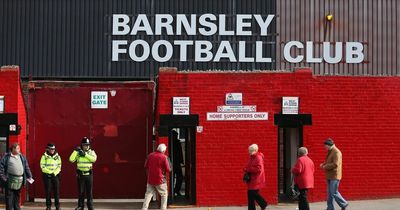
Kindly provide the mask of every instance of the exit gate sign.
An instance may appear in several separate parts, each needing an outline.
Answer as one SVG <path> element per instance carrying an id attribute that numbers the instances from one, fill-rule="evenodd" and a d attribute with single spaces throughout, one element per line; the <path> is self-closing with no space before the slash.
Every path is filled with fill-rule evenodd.
<path id="1" fill-rule="evenodd" d="M 92 91 L 91 94 L 91 108 L 94 109 L 107 109 L 108 107 L 108 92 L 106 91 Z"/>

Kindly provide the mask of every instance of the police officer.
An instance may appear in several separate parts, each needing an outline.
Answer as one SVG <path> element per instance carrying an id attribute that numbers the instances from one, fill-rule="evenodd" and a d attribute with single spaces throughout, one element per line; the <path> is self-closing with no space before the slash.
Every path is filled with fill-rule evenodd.
<path id="1" fill-rule="evenodd" d="M 72 163 L 77 162 L 77 177 L 79 197 L 78 202 L 78 207 L 74 210 L 84 210 L 84 195 L 85 189 L 87 196 L 87 206 L 89 210 L 93 210 L 93 197 L 92 193 L 93 179 L 93 170 L 92 172 L 93 164 L 97 158 L 95 151 L 90 148 L 90 138 L 84 137 L 81 142 L 81 145 L 75 149 L 69 157 L 69 161 Z"/>
<path id="2" fill-rule="evenodd" d="M 62 163 L 61 158 L 56 151 L 56 146 L 52 143 L 48 143 L 45 152 L 42 156 L 40 162 L 40 166 L 43 173 L 43 180 L 45 189 L 46 197 L 46 210 L 51 210 L 51 191 L 53 191 L 54 195 L 55 204 L 56 210 L 60 210 L 59 195 L 60 174 L 61 170 L 61 165 Z"/>

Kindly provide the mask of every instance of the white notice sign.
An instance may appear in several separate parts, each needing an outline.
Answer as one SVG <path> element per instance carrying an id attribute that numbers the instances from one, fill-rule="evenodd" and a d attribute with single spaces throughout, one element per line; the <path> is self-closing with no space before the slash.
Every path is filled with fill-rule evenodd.
<path id="1" fill-rule="evenodd" d="M 282 114 L 298 114 L 299 104 L 299 97 L 282 97 Z"/>
<path id="2" fill-rule="evenodd" d="M 207 114 L 207 121 L 239 121 L 264 120 L 268 120 L 268 112 L 255 112 L 235 113 L 228 113 L 214 112 L 210 112 L 208 113 Z"/>
<path id="3" fill-rule="evenodd" d="M 226 99 L 225 104 L 228 105 L 242 105 L 242 93 L 227 93 L 226 95 Z"/>
<path id="4" fill-rule="evenodd" d="M 0 113 L 3 113 L 4 111 L 4 96 L 0 96 Z"/>
<path id="5" fill-rule="evenodd" d="M 94 109 L 107 109 L 108 107 L 108 92 L 106 91 L 92 91 L 91 94 L 91 108 Z"/>
<path id="6" fill-rule="evenodd" d="M 190 113 L 190 98 L 188 97 L 173 97 L 173 115 L 189 115 Z"/>
<path id="7" fill-rule="evenodd" d="M 14 132 L 17 130 L 17 126 L 15 124 L 11 124 L 10 126 L 9 124 L 9 131 Z"/>
<path id="8" fill-rule="evenodd" d="M 256 112 L 256 105 L 238 105 L 236 106 L 217 106 L 217 112 Z"/>

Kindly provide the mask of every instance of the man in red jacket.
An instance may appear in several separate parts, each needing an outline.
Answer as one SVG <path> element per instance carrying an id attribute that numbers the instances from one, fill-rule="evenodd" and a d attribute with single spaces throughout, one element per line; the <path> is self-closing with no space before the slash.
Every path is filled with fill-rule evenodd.
<path id="1" fill-rule="evenodd" d="M 248 149 L 250 156 L 249 161 L 247 165 L 244 169 L 244 172 L 250 174 L 250 179 L 247 183 L 248 191 L 248 210 L 255 210 L 255 200 L 261 208 L 261 210 L 265 210 L 268 205 L 267 201 L 258 193 L 260 189 L 265 187 L 265 183 L 264 162 L 264 155 L 260 152 L 258 152 L 258 144 L 251 144 Z"/>
<path id="2" fill-rule="evenodd" d="M 163 210 L 167 209 L 167 202 L 168 190 L 166 180 L 166 174 L 171 171 L 171 167 L 169 163 L 168 157 L 164 154 L 166 150 L 166 144 L 160 144 L 155 152 L 149 154 L 147 158 L 145 163 L 145 167 L 147 172 L 147 189 L 145 194 L 145 198 L 142 209 L 147 210 L 152 197 L 156 191 L 160 194 L 161 198 L 161 209 Z"/>
<path id="3" fill-rule="evenodd" d="M 314 173 L 315 169 L 313 161 L 308 157 L 308 152 L 307 148 L 301 146 L 298 150 L 298 156 L 299 156 L 296 163 L 292 168 L 292 172 L 294 176 L 294 181 L 298 188 L 300 192 L 299 199 L 299 210 L 310 210 L 309 204 L 307 198 L 307 191 L 310 189 L 314 188 Z"/>

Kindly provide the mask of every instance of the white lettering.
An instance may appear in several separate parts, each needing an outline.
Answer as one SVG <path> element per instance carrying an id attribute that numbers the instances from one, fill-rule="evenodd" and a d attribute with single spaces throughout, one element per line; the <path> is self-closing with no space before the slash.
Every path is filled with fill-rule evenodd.
<path id="1" fill-rule="evenodd" d="M 173 19 L 172 15 L 166 14 L 157 14 L 155 17 L 155 35 L 162 35 L 162 28 L 165 28 L 168 35 L 174 35 L 172 25 Z"/>
<path id="2" fill-rule="evenodd" d="M 185 30 L 187 35 L 196 35 L 196 16 L 195 14 L 191 14 L 191 23 L 188 22 L 186 15 L 182 14 L 177 14 L 176 27 L 176 35 L 182 35 L 182 25 Z"/>
<path id="3" fill-rule="evenodd" d="M 130 44 L 129 51 L 130 58 L 134 61 L 140 62 L 144 61 L 148 58 L 150 53 L 150 49 L 149 45 L 146 41 L 142 40 L 135 40 Z M 141 45 L 143 49 L 143 53 L 142 56 L 138 57 L 136 54 L 136 46 L 139 46 L 137 45 Z"/>
<path id="4" fill-rule="evenodd" d="M 254 62 L 254 57 L 246 57 L 245 52 L 246 54 L 246 42 L 244 41 L 239 41 L 239 62 Z"/>
<path id="5" fill-rule="evenodd" d="M 268 15 L 265 21 L 263 20 L 261 15 L 254 15 L 255 18 L 260 28 L 261 37 L 262 36 L 267 36 L 267 34 L 268 28 L 273 19 L 275 15 Z"/>
<path id="6" fill-rule="evenodd" d="M 114 14 L 113 17 L 113 30 L 112 35 L 125 35 L 129 34 L 130 27 L 128 26 L 129 20 L 129 16 L 124 14 Z M 122 30 L 118 30 L 121 28 L 122 26 Z"/>
<path id="7" fill-rule="evenodd" d="M 207 41 L 196 41 L 195 44 L 195 61 L 198 62 L 208 62 L 212 60 L 213 54 L 209 51 L 211 51 L 213 46 L 212 46 L 211 42 Z M 203 54 L 207 55 L 204 57 L 202 57 Z M 201 47 L 204 46 L 205 46 L 205 48 Z"/>
<path id="8" fill-rule="evenodd" d="M 205 36 L 209 36 L 214 35 L 217 31 L 217 27 L 215 23 L 211 22 L 209 22 L 214 20 L 216 20 L 216 16 L 212 14 L 204 14 L 200 16 L 199 21 L 200 25 L 204 26 L 205 27 L 209 28 L 208 32 L 205 28 L 199 28 L 200 35 L 201 34 Z M 209 21 L 207 20 L 211 20 Z"/>
<path id="9" fill-rule="evenodd" d="M 331 46 L 330 42 L 324 42 L 323 45 L 323 57 L 325 62 L 332 64 L 339 63 L 342 59 L 342 42 L 336 42 L 335 47 L 333 50 L 335 50 L 335 57 L 331 57 Z"/>
<path id="10" fill-rule="evenodd" d="M 159 40 L 154 43 L 152 47 L 152 55 L 155 60 L 159 62 L 165 62 L 171 59 L 171 58 L 173 54 L 173 48 L 170 42 L 163 40 Z M 166 53 L 164 57 L 161 57 L 159 54 L 159 47 L 162 45 L 164 45 L 166 49 Z"/>
<path id="11" fill-rule="evenodd" d="M 187 46 L 192 45 L 193 45 L 193 41 L 187 41 L 177 40 L 179 41 L 174 41 L 174 45 L 179 45 L 180 47 L 180 61 L 187 61 Z"/>
<path id="12" fill-rule="evenodd" d="M 229 41 L 221 41 L 221 43 L 218 49 L 214 59 L 213 61 L 215 62 L 219 62 L 221 58 L 227 58 L 231 61 L 229 62 L 236 62 L 236 59 L 233 51 Z M 226 53 L 223 52 L 226 50 Z"/>
<path id="13" fill-rule="evenodd" d="M 267 63 L 272 61 L 272 59 L 270 58 L 263 57 L 263 42 L 261 41 L 256 41 L 256 62 L 258 62 Z"/>
<path id="14" fill-rule="evenodd" d="M 294 46 L 300 49 L 304 48 L 304 46 L 301 42 L 297 41 L 289 41 L 284 47 L 284 58 L 289 62 L 294 63 L 298 63 L 302 61 L 304 57 L 303 55 L 298 55 L 298 56 L 294 58 L 292 57 L 290 52 L 292 47 Z"/>
<path id="15" fill-rule="evenodd" d="M 131 35 L 138 35 L 136 34 L 140 31 L 142 31 L 146 32 L 146 35 L 153 35 L 153 31 L 152 30 L 149 22 L 146 15 L 144 14 L 139 14 L 137 17 L 135 22 L 132 28 Z M 143 23 L 143 27 L 142 25 Z"/>
<path id="16" fill-rule="evenodd" d="M 120 49 L 120 46 L 123 45 L 127 45 L 128 43 L 128 41 L 124 40 L 113 40 L 112 43 L 112 61 L 119 61 L 119 54 L 122 53 L 126 53 L 127 51 L 127 49 Z"/>
<path id="17" fill-rule="evenodd" d="M 349 63 L 360 63 L 364 60 L 363 47 L 362 43 L 358 42 L 347 42 L 346 45 L 346 62 Z"/>
<path id="18" fill-rule="evenodd" d="M 219 16 L 219 35 L 234 35 L 234 31 L 226 31 L 226 15 L 222 14 L 220 15 Z"/>
<path id="19" fill-rule="evenodd" d="M 306 61 L 309 63 L 320 63 L 322 62 L 322 58 L 314 58 L 313 51 L 313 42 L 309 41 L 307 41 L 306 44 Z"/>
<path id="20" fill-rule="evenodd" d="M 238 16 L 237 14 L 236 31 L 237 29 L 236 35 L 241 36 L 251 36 L 252 34 L 252 32 L 250 31 L 244 31 L 243 28 L 247 27 L 245 28 L 251 27 L 251 22 L 244 22 L 244 20 L 251 20 L 252 16 L 249 14 L 239 14 Z"/>
<path id="21" fill-rule="evenodd" d="M 238 14 L 235 16 L 229 16 L 225 14 L 216 14 L 207 13 L 202 15 L 192 14 L 156 14 L 150 18 L 145 14 L 137 14 L 133 16 L 126 14 L 112 14 L 112 36 L 124 36 L 129 35 L 133 36 L 122 41 L 119 37 L 111 41 L 112 49 L 112 61 L 121 61 L 120 57 L 126 58 L 128 56 L 134 61 L 139 62 L 146 61 L 151 54 L 155 61 L 162 62 L 170 61 L 174 54 L 174 50 L 179 50 L 175 54 L 181 61 L 186 62 L 192 59 L 197 62 L 219 62 L 223 59 L 233 62 L 249 62 L 265 63 L 272 62 L 273 46 L 265 40 L 252 40 L 250 43 L 244 40 L 243 36 L 252 36 L 253 30 L 256 27 L 257 36 L 268 36 L 268 29 L 276 15 L 246 14 Z M 283 56 L 285 60 L 291 63 L 298 63 L 302 62 L 311 63 L 320 63 L 325 62 L 331 64 L 336 64 L 345 61 L 348 63 L 361 63 L 364 59 L 364 47 L 362 43 L 358 42 L 346 42 L 346 47 L 344 42 L 323 42 L 321 47 L 319 43 L 315 45 L 312 41 L 303 42 L 297 41 L 289 41 L 283 47 Z M 150 36 L 155 35 L 169 35 L 186 36 L 182 38 L 184 40 L 174 39 L 171 41 L 164 40 L 157 37 L 148 37 L 140 38 L 144 35 Z M 237 36 L 234 42 L 223 39 L 219 39 L 218 36 Z M 187 36 L 194 36 L 194 35 L 200 35 L 204 37 L 192 38 L 197 40 L 185 40 Z M 218 39 L 212 42 L 207 40 L 207 36 L 214 36 Z M 151 40 L 152 47 L 149 42 L 141 39 Z M 128 45 L 129 40 L 135 40 Z M 141 37 L 134 37 L 139 34 Z M 318 49 L 322 47 L 322 51 Z"/>

